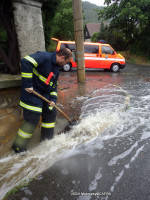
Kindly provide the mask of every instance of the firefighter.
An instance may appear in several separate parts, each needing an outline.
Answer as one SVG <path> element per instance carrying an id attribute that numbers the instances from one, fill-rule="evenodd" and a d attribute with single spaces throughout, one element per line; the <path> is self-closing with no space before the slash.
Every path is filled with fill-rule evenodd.
<path id="1" fill-rule="evenodd" d="M 41 52 L 39 51 L 33 54 L 24 57 L 21 61 L 21 69 L 22 85 L 21 92 L 20 105 L 23 109 L 23 114 L 24 120 L 21 126 L 18 131 L 17 135 L 13 143 L 12 148 L 16 153 L 18 153 L 26 151 L 26 147 L 40 119 L 40 115 L 42 117 L 41 130 L 41 140 L 49 139 L 53 138 L 54 129 L 55 125 L 56 114 L 56 110 L 53 106 L 55 105 L 57 98 L 57 88 L 59 72 L 59 68 L 64 65 L 70 62 L 72 58 L 72 54 L 70 50 L 66 48 L 60 50 L 57 52 L 50 53 L 48 52 Z M 33 89 L 40 94 L 52 102 L 50 105 L 39 98 L 32 93 Z M 50 73 L 53 75 L 48 84 L 45 83 Z"/>

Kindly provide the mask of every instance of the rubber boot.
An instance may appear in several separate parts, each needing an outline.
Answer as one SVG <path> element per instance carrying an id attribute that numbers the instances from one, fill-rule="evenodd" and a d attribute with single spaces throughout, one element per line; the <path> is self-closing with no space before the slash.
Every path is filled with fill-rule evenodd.
<path id="1" fill-rule="evenodd" d="M 45 140 L 49 140 L 53 138 L 54 132 L 55 122 L 53 123 L 46 123 L 42 122 L 41 133 L 41 141 Z"/>
<path id="2" fill-rule="evenodd" d="M 32 136 L 32 134 L 34 131 L 36 127 L 37 126 L 33 124 L 26 121 L 25 120 L 18 131 L 18 133 L 15 139 L 11 148 L 13 149 L 15 153 L 19 153 L 27 151 L 26 147 L 29 141 Z"/>
<path id="3" fill-rule="evenodd" d="M 51 109 L 47 104 L 43 104 L 42 117 L 41 132 L 41 141 L 46 140 L 46 139 L 49 140 L 53 138 L 54 132 L 55 123 L 56 117 L 56 109 L 54 108 Z"/>

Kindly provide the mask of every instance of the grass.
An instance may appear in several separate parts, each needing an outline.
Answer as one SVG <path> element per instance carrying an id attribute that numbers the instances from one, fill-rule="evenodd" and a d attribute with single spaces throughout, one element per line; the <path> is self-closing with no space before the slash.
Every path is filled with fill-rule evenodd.
<path id="1" fill-rule="evenodd" d="M 125 58 L 127 60 L 125 61 L 133 64 L 137 64 L 146 65 L 148 66 L 149 65 L 150 67 L 150 60 L 149 60 L 142 56 L 138 56 L 134 54 L 130 54 L 130 52 L 122 51 L 118 52 L 116 52 L 122 54 Z"/>
<path id="2" fill-rule="evenodd" d="M 19 185 L 16 186 L 6 193 L 6 194 L 3 198 L 2 200 L 9 200 L 9 198 L 15 194 L 22 188 L 28 186 L 29 183 L 37 177 L 33 177 L 35 178 L 30 178 L 27 182 L 27 180 L 22 181 Z"/>

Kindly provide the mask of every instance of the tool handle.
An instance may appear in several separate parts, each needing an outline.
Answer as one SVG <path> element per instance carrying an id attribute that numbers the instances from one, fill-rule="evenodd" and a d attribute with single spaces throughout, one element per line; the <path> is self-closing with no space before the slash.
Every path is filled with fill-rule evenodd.
<path id="1" fill-rule="evenodd" d="M 46 102 L 50 104 L 52 102 L 50 101 L 44 97 L 40 94 L 33 90 L 33 92 L 31 92 Z M 56 105 L 55 103 L 54 107 L 69 121 L 67 122 L 71 122 L 71 121 L 67 115 L 58 107 Z"/>

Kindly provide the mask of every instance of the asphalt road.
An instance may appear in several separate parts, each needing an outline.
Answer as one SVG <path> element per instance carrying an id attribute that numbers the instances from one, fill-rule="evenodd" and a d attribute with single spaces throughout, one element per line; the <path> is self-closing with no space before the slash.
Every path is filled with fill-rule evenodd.
<path id="1" fill-rule="evenodd" d="M 61 98 L 66 87 L 65 93 L 71 97 L 74 94 L 78 99 L 74 97 L 71 104 L 66 99 L 60 98 L 59 103 L 70 116 L 74 115 L 80 112 L 80 116 L 84 119 L 71 133 L 73 139 L 69 138 L 69 132 L 63 141 L 67 145 L 73 145 L 64 150 L 58 160 L 47 170 L 41 174 L 27 186 L 23 188 L 13 196 L 9 197 L 9 200 L 86 200 L 150 200 L 150 114 L 150 66 L 133 65 L 127 64 L 126 68 L 118 73 L 114 73 L 99 71 L 86 71 L 87 83 L 86 90 L 82 91 L 80 87 L 76 90 L 76 81 L 72 81 L 76 74 L 75 70 L 68 73 L 61 73 L 61 78 L 62 90 L 60 90 L 60 96 Z M 69 80 L 71 85 L 65 85 L 65 78 Z M 70 110 L 68 105 L 72 105 Z M 74 92 L 72 95 L 71 91 L 72 89 Z"/>

